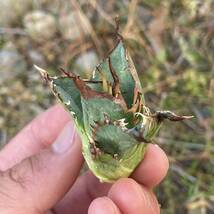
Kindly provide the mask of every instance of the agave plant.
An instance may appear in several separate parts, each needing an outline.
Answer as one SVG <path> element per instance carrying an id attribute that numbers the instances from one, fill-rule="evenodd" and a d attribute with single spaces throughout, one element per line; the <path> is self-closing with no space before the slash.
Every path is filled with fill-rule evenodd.
<path id="1" fill-rule="evenodd" d="M 84 80 L 79 76 L 71 72 L 67 72 L 62 69 L 63 75 L 55 77 L 49 76 L 48 72 L 36 66 L 49 85 L 56 96 L 70 113 L 73 117 L 82 140 L 83 155 L 91 171 L 103 182 L 113 182 L 122 177 L 128 177 L 142 160 L 144 157 L 146 147 L 158 131 L 162 123 L 166 119 L 173 121 L 178 121 L 190 118 L 189 116 L 179 116 L 169 111 L 159 111 L 152 113 L 145 103 L 140 82 L 132 60 L 125 46 L 122 38 L 120 38 L 116 45 L 110 53 L 94 70 L 88 80 Z"/>

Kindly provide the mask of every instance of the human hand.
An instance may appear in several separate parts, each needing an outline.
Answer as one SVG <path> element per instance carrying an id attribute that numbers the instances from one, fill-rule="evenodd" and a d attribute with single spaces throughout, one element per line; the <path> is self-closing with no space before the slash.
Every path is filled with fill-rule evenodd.
<path id="1" fill-rule="evenodd" d="M 130 178 L 121 179 L 113 184 L 100 183 L 96 177 L 89 171 L 78 177 L 83 162 L 83 158 L 81 152 L 81 142 L 68 113 L 60 106 L 56 105 L 36 118 L 12 139 L 0 152 L 0 214 L 38 214 L 42 213 L 73 214 L 83 214 L 87 213 L 92 214 L 160 214 L 159 206 L 156 197 L 152 192 L 152 188 L 159 184 L 166 174 L 168 169 L 168 160 L 162 149 L 155 145 L 149 145 L 144 159 Z"/>

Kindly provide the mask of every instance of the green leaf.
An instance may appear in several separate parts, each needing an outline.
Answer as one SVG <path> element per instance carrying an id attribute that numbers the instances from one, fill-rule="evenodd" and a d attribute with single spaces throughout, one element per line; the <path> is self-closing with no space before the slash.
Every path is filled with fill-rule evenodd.
<path id="1" fill-rule="evenodd" d="M 53 90 L 64 105 L 65 105 L 69 112 L 71 112 L 81 125 L 83 126 L 83 115 L 81 101 L 81 96 L 79 91 L 72 80 L 70 78 L 64 77 L 59 77 L 61 78 L 53 79 L 52 82 L 52 86 Z"/>
<path id="2" fill-rule="evenodd" d="M 128 134 L 124 132 L 121 128 L 113 125 L 104 125 L 97 130 L 96 139 L 98 149 L 99 148 L 105 153 L 111 154 L 113 157 L 115 154 L 120 158 L 122 158 L 126 151 L 130 148 L 139 143 L 136 140 Z"/>
<path id="3" fill-rule="evenodd" d="M 123 95 L 128 106 L 129 107 L 131 107 L 133 98 L 134 96 L 134 92 L 135 86 L 138 87 L 139 91 L 142 91 L 139 78 L 134 66 L 133 62 L 126 49 L 122 40 L 119 40 L 118 44 L 116 46 L 111 52 L 109 56 L 105 59 L 96 67 L 94 75 L 94 79 L 101 80 L 101 74 L 104 75 L 108 82 L 112 83 L 113 85 L 113 79 L 110 71 L 109 64 L 109 58 L 111 59 L 111 63 L 116 73 L 119 78 L 122 95 Z"/>

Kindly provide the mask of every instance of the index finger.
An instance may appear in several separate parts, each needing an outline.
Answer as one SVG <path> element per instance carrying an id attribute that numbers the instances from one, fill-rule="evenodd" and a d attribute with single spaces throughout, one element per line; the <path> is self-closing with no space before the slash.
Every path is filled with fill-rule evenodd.
<path id="1" fill-rule="evenodd" d="M 101 183 L 92 173 L 88 171 L 78 178 L 76 182 L 63 199 L 63 200 L 59 202 L 55 208 L 58 212 L 58 210 L 65 214 L 70 213 L 71 209 L 73 213 L 85 213 L 93 199 L 104 196 L 108 195 L 108 193 L 112 185 L 107 183 Z M 164 151 L 159 147 L 150 143 L 147 148 L 144 160 L 140 164 L 131 176 L 134 179 L 140 184 L 145 187 L 152 188 L 162 181 L 165 176 L 167 172 L 169 166 L 167 157 Z M 82 200 L 81 204 L 78 205 L 76 202 L 80 197 Z"/>

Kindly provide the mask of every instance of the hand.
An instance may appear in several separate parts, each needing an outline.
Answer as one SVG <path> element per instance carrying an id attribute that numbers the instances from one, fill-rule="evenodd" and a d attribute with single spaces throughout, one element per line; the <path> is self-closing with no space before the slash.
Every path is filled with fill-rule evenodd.
<path id="1" fill-rule="evenodd" d="M 75 130 L 74 125 L 70 118 L 69 114 L 64 111 L 62 107 L 56 105 L 36 118 L 11 140 L 0 152 L 0 213 L 5 214 L 35 214 L 46 213 L 69 214 L 83 214 L 87 213 L 92 214 L 160 214 L 159 205 L 155 196 L 152 192 L 152 188 L 159 184 L 166 174 L 168 169 L 168 160 L 164 152 L 157 145 L 149 145 L 144 159 L 130 178 L 121 179 L 113 184 L 100 183 L 89 171 L 78 177 L 81 168 L 83 163 L 83 158 L 81 152 L 81 141 Z"/>

